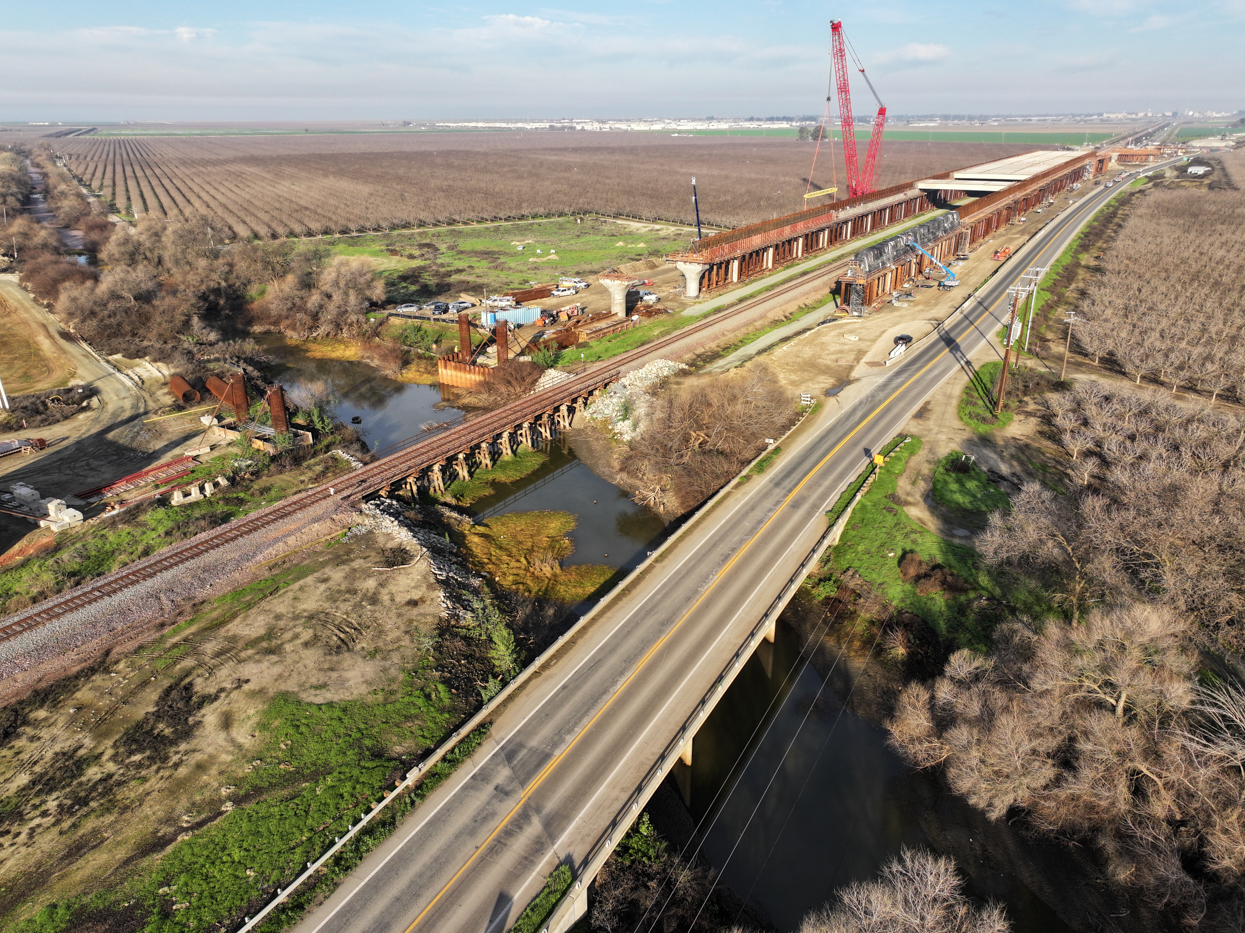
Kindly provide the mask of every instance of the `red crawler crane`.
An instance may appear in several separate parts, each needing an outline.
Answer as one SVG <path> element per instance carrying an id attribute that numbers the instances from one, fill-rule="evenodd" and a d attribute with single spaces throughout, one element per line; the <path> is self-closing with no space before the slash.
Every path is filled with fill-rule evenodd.
<path id="1" fill-rule="evenodd" d="M 873 87 L 855 51 L 851 50 L 853 60 L 860 73 L 865 79 L 879 106 L 872 129 L 863 173 L 859 171 L 855 142 L 854 119 L 850 95 L 847 51 L 850 46 L 843 32 L 841 21 L 836 20 L 831 22 L 832 59 L 840 113 L 849 197 L 853 197 L 873 191 L 876 179 L 877 163 L 881 147 L 886 116 L 886 108 Z"/>

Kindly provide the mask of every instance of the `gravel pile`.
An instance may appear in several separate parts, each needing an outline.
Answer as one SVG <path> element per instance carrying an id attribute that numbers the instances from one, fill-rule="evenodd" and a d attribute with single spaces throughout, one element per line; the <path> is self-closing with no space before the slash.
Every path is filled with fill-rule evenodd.
<path id="1" fill-rule="evenodd" d="M 553 369 L 548 369 L 541 376 L 534 385 L 529 394 L 534 394 L 552 388 L 573 378 L 572 374 Z"/>
<path id="2" fill-rule="evenodd" d="M 332 453 L 349 464 L 353 468 L 357 469 L 363 467 L 363 463 L 352 455 L 339 449 L 334 449 Z"/>
<path id="3" fill-rule="evenodd" d="M 589 404 L 586 410 L 588 418 L 608 423 L 616 439 L 627 442 L 634 438 L 647 418 L 657 389 L 670 376 L 688 369 L 686 365 L 659 358 L 625 375 Z"/>
<path id="4" fill-rule="evenodd" d="M 235 574 L 293 549 L 325 532 L 319 523 L 354 514 L 343 510 L 340 500 L 325 500 L 171 569 L 150 580 L 139 583 L 0 644 L 0 681 L 42 664 L 59 661 L 69 668 L 98 652 L 100 639 L 120 637 L 124 629 L 157 621 L 169 621 L 180 603 L 212 597 L 236 588 Z M 136 568 L 141 561 L 117 573 L 95 580 L 85 588 Z M 14 621 L 37 610 L 38 606 L 3 620 Z"/>
<path id="5" fill-rule="evenodd" d="M 447 617 L 456 622 L 468 620 L 473 602 L 484 587 L 484 581 L 469 569 L 460 551 L 445 535 L 410 521 L 405 515 L 411 508 L 392 500 L 381 499 L 365 502 L 360 511 L 360 517 L 347 534 L 347 539 L 357 534 L 372 532 L 387 534 L 400 541 L 416 544 L 427 557 L 433 574 L 440 585 L 440 598 L 443 611 Z M 447 524 L 458 524 L 464 520 L 461 515 L 440 507 L 440 519 Z"/>

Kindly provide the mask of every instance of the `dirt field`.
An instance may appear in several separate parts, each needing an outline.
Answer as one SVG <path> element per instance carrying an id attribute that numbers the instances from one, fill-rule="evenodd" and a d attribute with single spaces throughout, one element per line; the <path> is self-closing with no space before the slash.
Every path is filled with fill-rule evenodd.
<path id="1" fill-rule="evenodd" d="M 120 210 L 176 218 L 205 214 L 220 217 L 240 236 L 310 235 L 587 212 L 690 224 L 695 220 L 688 188 L 691 176 L 698 179 L 701 215 L 706 223 L 734 226 L 801 209 L 812 164 L 814 144 L 790 138 L 702 136 L 677 138 L 648 133 L 491 133 L 466 133 L 118 139 L 83 137 L 56 141 L 76 175 Z M 879 170 L 879 187 L 1038 148 L 1032 143 L 899 141 L 885 144 Z M 834 185 L 836 171 L 823 146 L 812 187 Z M 837 178 L 845 177 L 839 155 Z M 122 168 L 142 166 L 137 174 Z"/>
<path id="2" fill-rule="evenodd" d="M 134 651 L 100 663 L 0 712 L 0 917 L 11 923 L 55 897 L 135 890 L 151 867 L 146 860 L 220 820 L 235 807 L 298 793 L 298 779 L 324 780 L 325 753 L 313 750 L 326 737 L 311 732 L 297 743 L 275 741 L 274 700 L 326 710 L 393 697 L 427 651 L 440 610 L 437 588 L 426 563 L 384 572 L 391 540 L 370 534 L 330 546 L 318 545 L 266 568 L 266 579 L 204 605 L 192 619 Z M 384 747 L 372 749 L 361 757 L 411 755 L 425 746 L 423 726 L 384 728 L 377 733 Z M 361 738 L 374 732 L 365 715 L 354 728 Z M 321 755 L 319 771 L 307 764 Z"/>
<path id="3" fill-rule="evenodd" d="M 77 373 L 76 367 L 42 322 L 33 321 L 16 306 L 6 294 L 0 291 L 0 378 L 3 378 L 5 391 L 10 397 L 68 385 Z"/>

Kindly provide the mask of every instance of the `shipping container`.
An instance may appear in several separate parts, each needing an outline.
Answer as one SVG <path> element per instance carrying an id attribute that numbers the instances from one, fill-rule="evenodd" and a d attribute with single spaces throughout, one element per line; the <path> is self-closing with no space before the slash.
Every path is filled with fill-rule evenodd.
<path id="1" fill-rule="evenodd" d="M 540 307 L 517 307 L 494 311 L 481 311 L 481 322 L 485 328 L 492 328 L 500 321 L 512 323 L 517 327 L 534 323 L 541 318 L 543 311 Z"/>

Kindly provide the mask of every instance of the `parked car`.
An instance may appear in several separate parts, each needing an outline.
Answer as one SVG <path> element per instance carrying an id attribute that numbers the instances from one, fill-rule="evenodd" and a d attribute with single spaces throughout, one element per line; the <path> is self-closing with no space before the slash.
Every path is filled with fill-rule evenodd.
<path id="1" fill-rule="evenodd" d="M 514 306 L 516 303 L 513 297 L 506 295 L 494 295 L 487 298 L 484 303 L 486 307 L 493 308 L 506 308 Z"/>
<path id="2" fill-rule="evenodd" d="M 659 296 L 654 292 L 646 290 L 639 290 L 640 301 L 646 303 L 655 303 L 659 300 Z"/>
<path id="3" fill-rule="evenodd" d="M 413 311 L 417 311 L 421 308 L 418 304 L 412 303 L 399 304 L 394 310 L 400 312 Z"/>
<path id="4" fill-rule="evenodd" d="M 905 346 L 910 345 L 913 341 L 912 335 L 902 334 L 894 338 L 894 344 L 897 346 L 903 345 Z"/>
<path id="5" fill-rule="evenodd" d="M 449 306 L 449 311 L 453 313 L 459 313 L 475 306 L 472 302 L 463 300 L 453 302 Z"/>
<path id="6" fill-rule="evenodd" d="M 450 306 L 447 302 L 441 301 L 434 301 L 425 304 L 421 310 L 430 312 L 434 314 L 443 314 L 449 311 Z"/>
<path id="7" fill-rule="evenodd" d="M 568 297 L 576 295 L 579 289 L 572 287 L 557 287 L 551 293 L 551 297 Z"/>
<path id="8" fill-rule="evenodd" d="M 589 283 L 579 278 L 568 277 L 564 277 L 559 280 L 559 285 L 565 287 L 572 287 L 581 290 L 589 287 Z"/>

